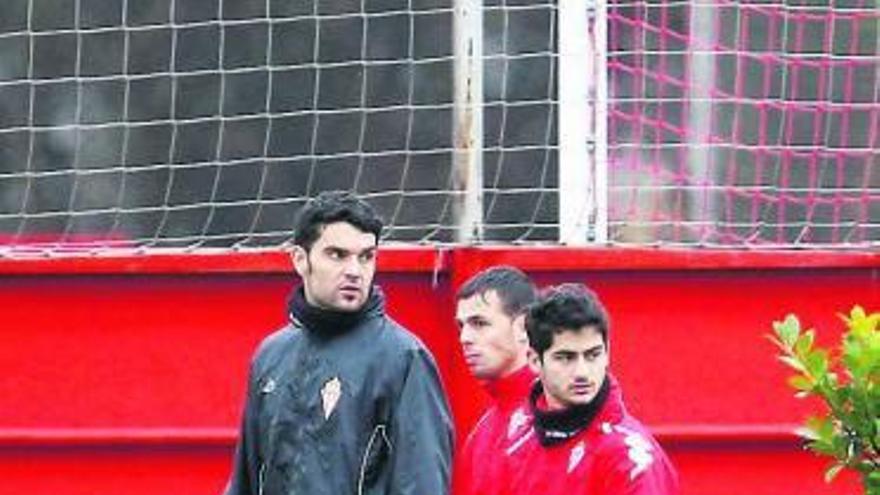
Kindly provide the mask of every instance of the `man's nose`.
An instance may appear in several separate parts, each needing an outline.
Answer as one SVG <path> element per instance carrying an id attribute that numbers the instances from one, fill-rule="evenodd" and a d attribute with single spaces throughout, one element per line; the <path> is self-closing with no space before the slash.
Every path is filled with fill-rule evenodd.
<path id="1" fill-rule="evenodd" d="M 459 335 L 459 340 L 461 344 L 468 344 L 472 343 L 472 339 L 473 333 L 470 329 L 468 325 L 463 325 L 460 330 Z"/>
<path id="2" fill-rule="evenodd" d="M 356 257 L 352 257 L 347 260 L 344 266 L 344 273 L 347 277 L 354 278 L 359 278 L 362 274 L 362 268 Z"/>
<path id="3" fill-rule="evenodd" d="M 589 376 L 590 365 L 585 358 L 581 357 L 581 358 L 576 359 L 574 372 L 576 377 L 581 378 L 585 378 Z"/>

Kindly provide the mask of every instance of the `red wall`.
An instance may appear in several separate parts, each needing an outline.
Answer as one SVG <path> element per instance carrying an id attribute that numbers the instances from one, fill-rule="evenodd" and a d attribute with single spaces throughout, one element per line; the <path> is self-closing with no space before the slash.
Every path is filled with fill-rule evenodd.
<path id="1" fill-rule="evenodd" d="M 250 353 L 262 337 L 285 322 L 284 302 L 293 282 L 287 256 L 276 253 L 252 255 L 179 255 L 61 260 L 0 261 L 0 494 L 115 494 L 164 493 L 213 494 L 220 491 L 227 475 Z M 631 410 L 651 427 L 668 448 L 682 476 L 684 495 L 853 493 L 857 485 L 850 475 L 827 487 L 821 479 L 825 461 L 802 451 L 791 431 L 816 404 L 795 400 L 785 385 L 786 373 L 766 338 L 771 322 L 792 311 L 820 331 L 820 342 L 833 343 L 840 327 L 836 314 L 858 303 L 870 310 L 880 310 L 880 255 L 874 253 L 662 251 L 658 250 L 494 249 L 422 249 L 387 249 L 380 259 L 380 282 L 388 293 L 390 313 L 421 336 L 437 357 L 462 434 L 480 413 L 485 398 L 462 364 L 452 320 L 453 289 L 475 271 L 495 263 L 511 263 L 528 271 L 540 285 L 582 280 L 600 293 L 612 316 L 612 367 L 621 380 Z"/>

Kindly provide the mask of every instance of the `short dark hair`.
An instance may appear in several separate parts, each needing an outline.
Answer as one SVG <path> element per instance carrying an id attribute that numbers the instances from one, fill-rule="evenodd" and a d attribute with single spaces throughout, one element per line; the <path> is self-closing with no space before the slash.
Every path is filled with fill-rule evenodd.
<path id="1" fill-rule="evenodd" d="M 537 301 L 528 308 L 525 324 L 530 346 L 539 356 L 552 346 L 555 335 L 568 331 L 578 331 L 587 326 L 594 327 L 601 335 L 607 347 L 610 322 L 606 310 L 595 293 L 582 284 L 567 283 L 548 288 L 540 294 Z"/>
<path id="2" fill-rule="evenodd" d="M 383 226 L 383 221 L 370 205 L 349 191 L 326 191 L 311 199 L 299 212 L 295 226 L 294 243 L 308 251 L 318 239 L 326 225 L 337 222 L 347 222 L 362 232 L 375 234 L 378 242 Z"/>
<path id="3" fill-rule="evenodd" d="M 457 300 L 469 298 L 475 295 L 482 295 L 494 290 L 501 302 L 504 313 L 510 316 L 518 315 L 530 304 L 536 299 L 536 288 L 527 275 L 517 268 L 504 265 L 489 268 L 474 275 L 458 290 Z"/>

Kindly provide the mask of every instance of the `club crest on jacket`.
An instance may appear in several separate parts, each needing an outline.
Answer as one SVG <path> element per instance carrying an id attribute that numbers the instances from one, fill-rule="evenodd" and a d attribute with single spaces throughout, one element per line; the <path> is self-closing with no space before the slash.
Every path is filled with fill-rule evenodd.
<path id="1" fill-rule="evenodd" d="M 522 427 L 527 425 L 529 418 L 527 413 L 524 407 L 519 407 L 511 416 L 508 424 L 507 437 L 509 439 L 513 439 L 518 433 Z"/>
<path id="2" fill-rule="evenodd" d="M 322 406 L 325 420 L 329 418 L 336 406 L 341 396 L 341 382 L 338 377 L 333 377 L 324 384 L 321 390 Z"/>
<path id="3" fill-rule="evenodd" d="M 271 394 L 276 388 L 276 382 L 273 378 L 269 377 L 265 381 L 260 391 L 264 394 Z"/>
<path id="4" fill-rule="evenodd" d="M 567 469 L 567 473 L 571 473 L 578 465 L 584 457 L 585 453 L 585 445 L 583 441 L 580 441 L 573 447 L 570 453 L 568 465 Z"/>

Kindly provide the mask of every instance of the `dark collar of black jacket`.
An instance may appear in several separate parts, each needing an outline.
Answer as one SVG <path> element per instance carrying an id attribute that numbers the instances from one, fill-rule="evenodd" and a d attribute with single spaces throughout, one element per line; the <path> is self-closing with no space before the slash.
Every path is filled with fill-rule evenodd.
<path id="1" fill-rule="evenodd" d="M 543 387 L 540 381 L 537 381 L 530 392 L 529 401 L 534 418 L 534 426 L 537 437 L 542 446 L 551 446 L 565 441 L 575 436 L 589 425 L 600 411 L 607 400 L 610 388 L 609 380 L 607 376 L 593 400 L 586 404 L 573 406 L 565 409 L 551 411 L 541 409 L 538 404 L 538 400 L 543 393 Z"/>
<path id="2" fill-rule="evenodd" d="M 382 314 L 384 310 L 384 295 L 378 286 L 373 286 L 365 303 L 359 310 L 350 312 L 325 309 L 314 306 L 307 302 L 304 292 L 304 288 L 300 286 L 294 290 L 288 302 L 289 313 L 292 320 L 310 332 L 320 337 L 328 338 L 348 332 L 369 317 Z"/>

